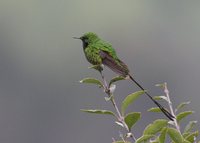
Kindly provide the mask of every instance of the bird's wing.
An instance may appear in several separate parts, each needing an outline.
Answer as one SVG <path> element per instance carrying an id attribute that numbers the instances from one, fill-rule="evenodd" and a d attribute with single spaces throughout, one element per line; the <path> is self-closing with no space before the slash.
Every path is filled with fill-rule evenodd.
<path id="1" fill-rule="evenodd" d="M 112 57 L 109 53 L 109 52 L 102 50 L 100 50 L 99 54 L 100 54 L 101 59 L 102 57 L 102 63 L 108 67 L 116 73 L 123 76 L 127 76 L 129 72 L 128 68 L 122 61 L 117 58 Z"/>

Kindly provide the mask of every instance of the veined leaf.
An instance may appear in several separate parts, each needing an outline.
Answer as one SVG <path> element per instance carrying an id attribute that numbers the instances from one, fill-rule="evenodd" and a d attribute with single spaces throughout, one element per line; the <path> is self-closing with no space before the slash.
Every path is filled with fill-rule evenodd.
<path id="1" fill-rule="evenodd" d="M 159 138 L 159 142 L 161 143 L 165 143 L 166 134 L 167 132 L 167 128 L 165 126 L 161 131 Z"/>
<path id="2" fill-rule="evenodd" d="M 184 139 L 183 138 L 182 136 L 176 129 L 172 128 L 168 128 L 167 132 L 171 139 L 176 143 L 182 143 Z"/>
<path id="3" fill-rule="evenodd" d="M 196 121 L 190 121 L 186 126 L 184 130 L 184 133 L 190 132 L 196 124 L 198 122 Z"/>
<path id="4" fill-rule="evenodd" d="M 123 101 L 121 107 L 121 111 L 124 116 L 125 111 L 129 105 L 133 102 L 141 95 L 145 93 L 145 91 L 138 91 L 136 92 L 131 94 L 126 97 Z"/>
<path id="5" fill-rule="evenodd" d="M 127 115 L 126 116 L 124 120 L 125 120 L 125 122 L 127 125 L 129 129 L 129 131 L 130 131 L 133 125 L 140 119 L 141 115 L 141 113 L 137 112 L 134 112 L 130 113 Z"/>
<path id="6" fill-rule="evenodd" d="M 103 86 L 102 82 L 97 79 L 93 78 L 85 78 L 79 82 L 82 83 L 86 83 L 95 84 L 99 86 L 99 87 L 103 87 Z"/>
<path id="7" fill-rule="evenodd" d="M 183 102 L 178 105 L 175 110 L 175 112 L 176 112 L 181 109 L 192 102 L 189 101 L 187 102 Z"/>
<path id="8" fill-rule="evenodd" d="M 193 111 L 185 111 L 180 113 L 179 113 L 176 118 L 177 120 L 177 122 L 179 122 L 184 118 L 193 113 Z"/>
<path id="9" fill-rule="evenodd" d="M 112 115 L 116 117 L 116 116 L 112 111 L 104 110 L 100 110 L 94 109 L 96 110 L 88 109 L 81 109 L 81 111 L 89 113 L 99 114 Z"/>
<path id="10" fill-rule="evenodd" d="M 157 120 L 156 120 L 151 124 L 146 127 L 143 133 L 145 135 L 154 135 L 160 131 L 165 127 L 167 126 L 168 122 L 168 121 L 163 119 L 159 119 Z"/>
<path id="11" fill-rule="evenodd" d="M 110 88 L 111 84 L 114 84 L 112 83 L 116 82 L 120 80 L 124 80 L 126 78 L 122 76 L 118 76 L 114 77 L 114 78 L 110 80 L 109 85 Z"/>
<path id="12" fill-rule="evenodd" d="M 141 137 L 137 139 L 135 143 L 142 143 L 148 140 L 153 137 L 155 136 L 153 135 L 145 135 L 141 136 Z"/>

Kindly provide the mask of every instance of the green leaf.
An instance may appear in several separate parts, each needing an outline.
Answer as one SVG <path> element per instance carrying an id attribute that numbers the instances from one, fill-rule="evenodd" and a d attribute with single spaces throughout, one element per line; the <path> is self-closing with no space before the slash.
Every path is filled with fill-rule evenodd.
<path id="1" fill-rule="evenodd" d="M 160 108 L 158 107 L 153 107 L 147 110 L 150 112 L 161 112 Z M 165 111 L 166 109 L 169 113 L 168 109 L 165 108 Z"/>
<path id="2" fill-rule="evenodd" d="M 162 99 L 168 102 L 168 100 L 166 96 L 154 96 L 153 98 L 156 100 L 162 100 Z"/>
<path id="3" fill-rule="evenodd" d="M 150 112 L 161 112 L 161 111 L 159 107 L 153 107 L 147 110 Z"/>
<path id="4" fill-rule="evenodd" d="M 156 120 L 151 124 L 146 127 L 143 133 L 145 135 L 154 135 L 160 131 L 165 127 L 167 126 L 168 122 L 168 121 L 163 119 L 159 119 L 157 120 Z"/>
<path id="5" fill-rule="evenodd" d="M 163 84 L 156 84 L 155 86 L 163 88 L 165 87 L 165 83 L 161 83 Z"/>
<path id="6" fill-rule="evenodd" d="M 145 135 L 141 136 L 141 137 L 137 139 L 135 143 L 143 143 L 143 142 L 148 140 L 153 137 L 156 137 L 153 135 Z"/>
<path id="7" fill-rule="evenodd" d="M 167 132 L 171 139 L 176 143 L 182 143 L 183 141 L 183 137 L 182 136 L 176 129 L 172 128 L 168 128 Z"/>
<path id="8" fill-rule="evenodd" d="M 181 109 L 192 102 L 189 101 L 187 102 L 183 102 L 178 105 L 175 110 L 175 112 L 176 112 Z"/>
<path id="9" fill-rule="evenodd" d="M 194 127 L 197 123 L 197 121 L 190 121 L 186 126 L 184 130 L 184 133 L 190 132 Z"/>
<path id="10" fill-rule="evenodd" d="M 183 143 L 192 143 L 186 140 L 184 140 Z"/>
<path id="11" fill-rule="evenodd" d="M 137 112 L 133 112 L 131 113 L 130 113 L 127 115 L 126 116 L 124 120 L 125 120 L 125 122 L 127 125 L 129 129 L 129 131 L 130 131 L 132 127 L 141 117 L 141 113 Z"/>
<path id="12" fill-rule="evenodd" d="M 112 143 L 130 143 L 130 142 L 118 141 L 114 142 Z"/>
<path id="13" fill-rule="evenodd" d="M 154 96 L 153 98 L 156 100 L 160 100 L 163 99 L 159 96 Z"/>
<path id="14" fill-rule="evenodd" d="M 111 84 L 114 84 L 112 83 L 116 82 L 120 80 L 124 80 L 126 78 L 122 76 L 118 76 L 114 77 L 114 78 L 110 80 L 109 85 L 110 88 Z"/>
<path id="15" fill-rule="evenodd" d="M 84 78 L 84 79 L 79 82 L 82 83 L 86 83 L 95 84 L 99 86 L 99 87 L 103 87 L 103 84 L 101 83 L 102 82 L 97 79 L 93 78 Z"/>
<path id="16" fill-rule="evenodd" d="M 165 126 L 161 131 L 159 138 L 159 142 L 161 143 L 165 143 L 166 136 L 167 128 Z"/>
<path id="17" fill-rule="evenodd" d="M 99 110 L 85 109 L 81 109 L 81 111 L 89 113 L 99 114 L 112 115 L 116 117 L 116 116 L 112 111 L 104 110 Z"/>
<path id="18" fill-rule="evenodd" d="M 193 113 L 193 111 L 185 111 L 180 113 L 176 116 L 177 122 L 179 122 L 184 118 Z"/>
<path id="19" fill-rule="evenodd" d="M 193 143 L 195 140 L 195 139 L 199 134 L 199 132 L 197 130 L 196 132 L 192 132 L 191 134 L 184 138 L 188 141 L 189 141 Z"/>
<path id="20" fill-rule="evenodd" d="M 182 134 L 183 138 L 186 138 L 189 134 L 190 136 L 190 132 L 186 132 L 188 133 L 184 133 Z"/>
<path id="21" fill-rule="evenodd" d="M 145 93 L 145 91 L 138 91 L 129 95 L 124 99 L 122 103 L 121 108 L 122 115 L 124 115 L 125 111 L 129 105 L 133 102 L 141 95 Z"/>
<path id="22" fill-rule="evenodd" d="M 154 140 L 156 141 L 151 141 L 151 143 L 159 143 L 159 141 L 158 141 Z"/>
<path id="23" fill-rule="evenodd" d="M 94 69 L 100 72 L 103 70 L 103 66 L 99 65 L 94 65 L 87 68 L 92 69 Z"/>

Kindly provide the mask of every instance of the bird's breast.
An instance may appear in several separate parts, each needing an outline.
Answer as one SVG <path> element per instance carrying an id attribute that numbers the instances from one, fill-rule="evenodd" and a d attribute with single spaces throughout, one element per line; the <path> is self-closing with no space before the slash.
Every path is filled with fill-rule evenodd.
<path id="1" fill-rule="evenodd" d="M 89 48 L 85 48 L 84 52 L 87 60 L 89 60 L 87 61 L 94 65 L 98 65 L 102 64 L 102 60 L 99 54 L 99 51 L 96 49 Z"/>

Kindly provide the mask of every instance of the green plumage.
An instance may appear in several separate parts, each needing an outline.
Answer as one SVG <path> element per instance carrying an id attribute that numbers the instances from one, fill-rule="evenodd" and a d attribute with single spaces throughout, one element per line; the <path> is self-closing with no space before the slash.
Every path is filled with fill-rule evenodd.
<path id="1" fill-rule="evenodd" d="M 107 66 L 116 73 L 126 77 L 129 73 L 129 71 L 126 65 L 117 57 L 116 52 L 112 47 L 112 45 L 100 39 L 96 34 L 90 32 L 85 34 L 81 37 L 80 38 L 83 42 L 83 47 L 86 58 L 91 64 L 95 65 L 99 65 L 103 64 Z"/>
<path id="2" fill-rule="evenodd" d="M 95 42 L 91 42 L 84 50 L 85 55 L 87 59 L 91 64 L 95 65 L 102 64 L 102 59 L 100 55 L 99 54 L 100 50 L 108 52 L 114 59 L 117 59 L 115 50 L 111 47 L 111 45 L 105 42 L 100 39 L 96 40 Z"/>
<path id="3" fill-rule="evenodd" d="M 108 43 L 100 39 L 95 33 L 90 32 L 85 34 L 81 37 L 79 38 L 73 37 L 76 39 L 81 39 L 83 44 L 83 49 L 87 60 L 93 65 L 98 66 L 100 67 L 102 64 L 108 67 L 116 73 L 121 76 L 131 79 L 141 90 L 145 91 L 145 93 L 160 109 L 170 120 L 174 120 L 174 116 L 170 113 L 160 104 L 155 100 L 154 100 L 152 96 L 150 96 L 140 84 L 130 75 L 129 70 L 125 63 L 123 62 L 118 58 L 116 53 L 111 44 Z M 101 71 L 101 68 L 98 69 Z"/>

